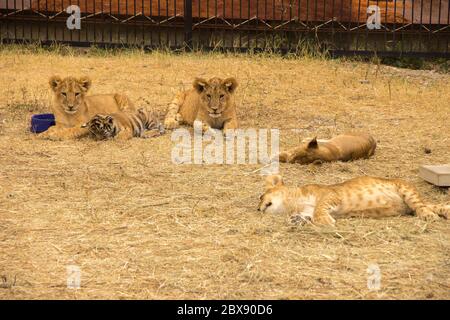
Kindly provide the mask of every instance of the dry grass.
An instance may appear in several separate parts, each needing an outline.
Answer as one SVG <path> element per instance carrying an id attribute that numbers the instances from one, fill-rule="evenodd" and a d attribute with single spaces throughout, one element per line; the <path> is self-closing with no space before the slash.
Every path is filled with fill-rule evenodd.
<path id="1" fill-rule="evenodd" d="M 361 219 L 339 220 L 336 230 L 289 227 L 284 217 L 264 216 L 256 212 L 257 198 L 263 187 L 261 175 L 248 173 L 260 167 L 255 165 L 215 166 L 175 165 L 170 162 L 170 135 L 150 140 L 96 142 L 85 139 L 71 142 L 42 141 L 26 131 L 29 115 L 47 110 L 50 94 L 46 80 L 52 75 L 90 75 L 94 82 L 92 93 L 123 91 L 140 103 L 163 110 L 178 90 L 189 86 L 193 76 L 236 76 L 240 82 L 238 97 L 242 127 L 270 127 L 282 129 L 282 146 L 293 146 L 305 136 L 327 137 L 351 128 L 366 128 L 377 137 L 380 147 L 372 160 L 314 166 L 281 165 L 281 171 L 289 184 L 332 183 L 363 174 L 403 178 L 413 182 L 428 199 L 438 202 L 449 202 L 449 194 L 422 181 L 417 175 L 419 164 L 450 163 L 450 76 L 428 72 L 400 70 L 371 64 L 302 58 L 289 60 L 275 57 L 205 55 L 131 54 L 104 56 L 65 56 L 49 53 L 30 54 L 7 50 L 0 52 L 0 180 L 0 299 L 124 298 L 164 299 L 245 298 L 278 299 L 366 298 L 371 299 L 450 298 L 450 224 L 446 221 L 428 224 L 413 217 L 401 217 L 381 220 Z M 367 289 L 367 268 L 370 263 L 379 264 L 382 274 L 382 289 L 376 293 Z M 81 266 L 82 290 L 66 289 L 66 267 L 69 263 Z M 432 154 L 425 154 L 424 147 L 432 149 Z"/>

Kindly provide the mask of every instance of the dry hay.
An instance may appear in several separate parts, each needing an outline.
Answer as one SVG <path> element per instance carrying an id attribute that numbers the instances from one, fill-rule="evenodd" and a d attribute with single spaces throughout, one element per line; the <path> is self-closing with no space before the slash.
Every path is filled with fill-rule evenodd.
<path id="1" fill-rule="evenodd" d="M 108 56 L 61 56 L 54 54 L 27 54 L 4 51 L 0 53 L 0 148 L 0 299 L 126 298 L 163 299 L 168 298 L 249 298 L 278 299 L 367 298 L 371 299 L 450 298 L 450 224 L 446 221 L 429 224 L 413 217 L 401 217 L 381 220 L 363 219 L 339 220 L 336 230 L 289 227 L 284 217 L 262 215 L 255 210 L 263 185 L 256 165 L 173 165 L 170 160 L 171 143 L 169 135 L 151 140 L 134 139 L 128 142 L 96 142 L 88 140 L 65 142 L 42 141 L 27 132 L 27 121 L 31 114 L 46 111 L 50 95 L 46 80 L 52 75 L 89 75 L 94 80 L 92 94 L 121 90 L 140 103 L 163 111 L 177 90 L 189 86 L 193 76 L 236 76 L 240 82 L 238 101 L 242 127 L 282 128 L 282 146 L 291 147 L 306 136 L 328 137 L 352 128 L 366 128 L 377 137 L 379 147 L 374 159 L 314 166 L 280 165 L 288 184 L 333 183 L 363 174 L 403 178 L 413 182 L 428 199 L 438 202 L 450 201 L 446 190 L 435 188 L 417 177 L 419 164 L 450 163 L 450 76 L 428 73 L 418 74 L 366 63 L 250 56 L 139 54 Z M 381 290 L 372 293 L 367 287 L 367 267 L 372 263 L 378 264 L 382 272 Z M 66 265 L 79 265 L 82 273 L 82 289 L 66 289 Z M 432 150 L 426 155 L 424 147 Z"/>

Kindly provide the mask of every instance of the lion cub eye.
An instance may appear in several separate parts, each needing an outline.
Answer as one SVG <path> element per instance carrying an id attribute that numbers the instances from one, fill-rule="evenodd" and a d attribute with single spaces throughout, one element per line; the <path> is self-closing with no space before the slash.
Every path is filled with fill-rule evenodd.
<path id="1" fill-rule="evenodd" d="M 223 94 L 222 94 L 220 95 L 220 99 L 222 99 L 226 96 Z"/>
<path id="2" fill-rule="evenodd" d="M 208 101 L 209 100 L 211 99 L 211 95 L 209 94 L 207 94 Z"/>
<path id="3" fill-rule="evenodd" d="M 268 207 L 272 205 L 272 202 L 270 202 L 265 205 Z"/>
<path id="4" fill-rule="evenodd" d="M 75 96 L 77 97 L 81 94 L 78 92 L 74 94 L 76 95 Z"/>
<path id="5" fill-rule="evenodd" d="M 66 97 L 68 95 L 64 92 L 61 92 L 62 96 Z"/>

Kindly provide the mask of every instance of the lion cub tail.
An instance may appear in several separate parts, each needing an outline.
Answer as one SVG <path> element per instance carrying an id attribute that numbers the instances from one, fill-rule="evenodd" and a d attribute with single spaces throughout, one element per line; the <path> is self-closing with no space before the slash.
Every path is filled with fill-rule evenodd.
<path id="1" fill-rule="evenodd" d="M 367 135 L 367 136 L 369 143 L 368 157 L 374 156 L 375 152 L 377 146 L 377 143 L 373 136 L 369 135 Z"/>

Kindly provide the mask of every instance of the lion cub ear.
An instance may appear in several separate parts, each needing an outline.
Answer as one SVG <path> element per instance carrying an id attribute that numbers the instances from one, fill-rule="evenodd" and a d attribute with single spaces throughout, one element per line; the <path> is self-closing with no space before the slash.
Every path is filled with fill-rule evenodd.
<path id="1" fill-rule="evenodd" d="M 228 78 L 223 81 L 224 86 L 225 86 L 230 94 L 233 94 L 238 86 L 238 83 L 236 79 L 232 77 L 233 78 Z"/>
<path id="2" fill-rule="evenodd" d="M 199 94 L 203 92 L 205 89 L 208 83 L 205 79 L 200 78 L 196 78 L 193 83 L 193 86 L 195 89 Z"/>
<path id="3" fill-rule="evenodd" d="M 277 186 L 281 186 L 285 184 L 284 183 L 281 175 L 272 175 L 267 177 L 266 178 L 265 180 L 266 184 L 266 189 L 272 188 Z"/>
<path id="4" fill-rule="evenodd" d="M 61 77 L 57 76 L 52 76 L 49 80 L 49 84 L 52 90 L 55 91 L 56 91 L 58 87 L 61 83 L 62 81 Z"/>
<path id="5" fill-rule="evenodd" d="M 80 78 L 79 79 L 78 81 L 83 91 L 86 92 L 89 90 L 92 84 L 92 80 L 89 77 L 85 76 Z"/>
<path id="6" fill-rule="evenodd" d="M 307 148 L 310 149 L 317 149 L 318 147 L 317 137 L 314 137 L 308 144 Z"/>

